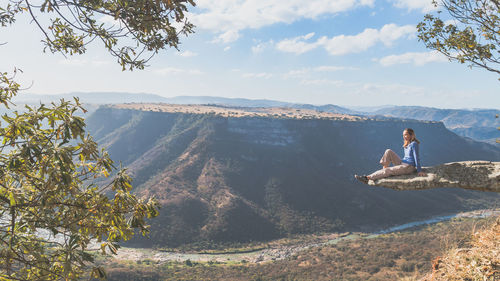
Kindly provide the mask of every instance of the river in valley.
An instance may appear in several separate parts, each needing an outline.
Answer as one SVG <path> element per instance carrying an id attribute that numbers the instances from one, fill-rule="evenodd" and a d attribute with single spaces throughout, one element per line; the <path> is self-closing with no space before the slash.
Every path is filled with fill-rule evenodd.
<path id="1" fill-rule="evenodd" d="M 183 262 L 187 261 L 198 262 L 231 263 L 239 263 L 244 262 L 257 263 L 283 259 L 307 249 L 337 243 L 344 240 L 363 239 L 375 238 L 384 234 L 405 230 L 413 227 L 441 222 L 457 218 L 483 218 L 493 216 L 500 216 L 500 209 L 494 210 L 481 210 L 459 213 L 451 215 L 433 217 L 427 220 L 417 221 L 395 226 L 372 233 L 335 233 L 324 235 L 316 236 L 315 239 L 310 239 L 305 242 L 289 243 L 286 245 L 281 245 L 271 246 L 264 249 L 259 249 L 252 251 L 233 253 L 188 253 L 161 251 L 157 250 L 140 248 L 121 248 L 115 258 L 119 260 L 129 260 L 134 261 L 149 260 L 153 262 L 160 263 L 171 261 Z"/>

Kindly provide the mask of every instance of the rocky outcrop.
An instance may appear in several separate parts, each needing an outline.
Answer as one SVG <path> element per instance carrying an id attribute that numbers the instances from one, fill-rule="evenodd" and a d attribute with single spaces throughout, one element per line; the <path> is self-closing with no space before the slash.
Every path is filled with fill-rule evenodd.
<path id="1" fill-rule="evenodd" d="M 461 162 L 453 162 L 431 167 L 423 167 L 423 171 L 428 175 L 424 176 L 418 176 L 415 174 L 391 177 L 368 182 L 369 185 L 380 186 L 398 190 L 418 190 L 442 187 L 456 187 L 466 189 L 485 191 L 500 192 L 500 162 L 480 161 L 465 161 Z"/>

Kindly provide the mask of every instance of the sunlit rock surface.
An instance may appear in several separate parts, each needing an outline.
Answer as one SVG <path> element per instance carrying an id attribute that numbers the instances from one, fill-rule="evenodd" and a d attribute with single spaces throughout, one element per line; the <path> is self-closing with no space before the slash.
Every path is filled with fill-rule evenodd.
<path id="1" fill-rule="evenodd" d="M 462 162 L 453 162 L 431 167 L 423 167 L 423 171 L 428 175 L 424 176 L 418 176 L 415 174 L 391 177 L 368 182 L 369 185 L 380 186 L 398 190 L 413 190 L 428 189 L 442 187 L 456 187 L 466 189 L 485 191 L 500 192 L 500 162 L 480 161 L 464 161 Z"/>

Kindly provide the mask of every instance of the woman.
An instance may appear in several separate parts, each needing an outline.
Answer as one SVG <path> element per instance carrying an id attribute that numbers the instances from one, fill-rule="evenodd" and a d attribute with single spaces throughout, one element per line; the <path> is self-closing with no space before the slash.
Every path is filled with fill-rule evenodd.
<path id="1" fill-rule="evenodd" d="M 398 175 L 410 174 L 417 171 L 419 177 L 427 175 L 421 171 L 421 165 L 419 155 L 419 141 L 417 140 L 413 129 L 408 128 L 403 131 L 404 146 L 404 158 L 401 160 L 396 153 L 389 149 L 386 150 L 380 162 L 384 168 L 369 175 L 362 175 L 364 176 L 355 175 L 356 179 L 366 184 L 370 180 L 375 180 L 391 176 Z M 394 167 L 389 167 L 391 162 Z"/>

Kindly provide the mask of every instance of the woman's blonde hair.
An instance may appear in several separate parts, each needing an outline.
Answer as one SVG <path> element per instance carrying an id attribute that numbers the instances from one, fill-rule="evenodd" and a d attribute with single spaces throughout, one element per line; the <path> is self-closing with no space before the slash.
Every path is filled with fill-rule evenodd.
<path id="1" fill-rule="evenodd" d="M 410 140 L 408 141 L 405 140 L 404 143 L 404 147 L 407 147 L 410 143 L 414 141 L 418 143 L 419 145 L 420 143 L 420 142 L 416 137 L 414 130 L 410 128 L 406 128 L 404 131 L 404 132 L 406 131 L 409 135 L 410 133 Z"/>

